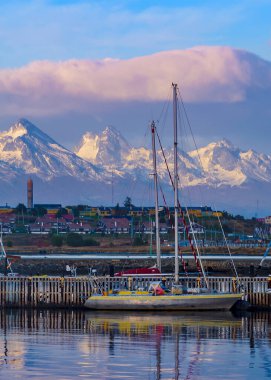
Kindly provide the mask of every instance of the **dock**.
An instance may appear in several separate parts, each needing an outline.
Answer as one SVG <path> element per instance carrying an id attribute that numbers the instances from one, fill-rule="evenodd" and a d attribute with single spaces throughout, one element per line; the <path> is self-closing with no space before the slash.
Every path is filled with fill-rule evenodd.
<path id="1" fill-rule="evenodd" d="M 161 276 L 154 276 L 114 277 L 105 276 L 101 277 L 92 277 L 92 282 L 88 276 L 82 277 L 0 277 L 0 308 L 6 308 L 10 307 L 19 308 L 59 308 L 70 309 L 83 308 L 85 300 L 91 295 L 91 282 L 97 288 L 93 290 L 105 289 L 132 288 L 141 288 L 148 289 L 150 282 L 161 280 Z M 267 293 L 268 287 L 268 277 L 240 277 L 240 283 L 244 292 L 245 298 L 254 309 L 271 309 L 271 293 Z M 237 292 L 238 290 L 236 279 L 232 277 L 208 277 L 208 280 L 210 289 L 220 292 Z M 195 277 L 182 277 L 179 282 L 193 289 L 199 286 L 199 280 Z M 167 286 L 170 288 L 174 281 L 174 277 L 167 277 Z"/>

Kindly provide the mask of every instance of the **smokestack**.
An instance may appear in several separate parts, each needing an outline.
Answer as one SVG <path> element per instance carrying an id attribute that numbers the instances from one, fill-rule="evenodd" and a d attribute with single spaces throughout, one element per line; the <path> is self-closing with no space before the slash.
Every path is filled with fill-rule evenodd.
<path id="1" fill-rule="evenodd" d="M 32 207 L 33 209 L 33 182 L 31 178 L 29 178 L 27 182 L 27 208 L 31 209 Z"/>

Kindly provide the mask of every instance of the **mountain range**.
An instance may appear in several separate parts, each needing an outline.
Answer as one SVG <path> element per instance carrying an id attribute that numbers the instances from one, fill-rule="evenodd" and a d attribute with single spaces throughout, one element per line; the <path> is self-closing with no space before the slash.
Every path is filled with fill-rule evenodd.
<path id="1" fill-rule="evenodd" d="M 83 203 L 104 205 L 118 202 L 122 203 L 126 196 L 130 196 L 136 205 L 152 204 L 151 186 L 152 160 L 152 151 L 146 147 L 135 147 L 129 144 L 115 127 L 107 127 L 99 134 L 88 132 L 84 134 L 78 146 L 71 151 L 59 144 L 26 119 L 22 119 L 0 134 L 0 183 L 1 187 L 0 204 L 26 202 L 26 182 L 29 175 L 34 181 L 34 202 L 73 204 Z M 215 202 L 216 207 L 244 213 L 255 213 L 256 203 L 261 205 L 267 211 L 271 204 L 269 197 L 271 182 L 271 156 L 250 150 L 244 151 L 224 139 L 190 152 L 178 151 L 179 159 L 179 176 L 182 189 L 181 198 L 186 203 L 211 205 Z M 161 151 L 158 150 L 157 158 L 160 183 L 169 202 L 173 201 L 169 178 Z M 173 168 L 173 148 L 164 149 L 170 170 Z"/>

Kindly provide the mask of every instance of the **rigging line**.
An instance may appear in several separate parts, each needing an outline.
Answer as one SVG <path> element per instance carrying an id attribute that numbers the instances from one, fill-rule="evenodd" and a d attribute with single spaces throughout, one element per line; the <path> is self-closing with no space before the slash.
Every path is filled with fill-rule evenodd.
<path id="1" fill-rule="evenodd" d="M 201 268 L 197 258 L 197 255 L 193 244 L 191 238 L 188 227 L 186 223 L 185 218 L 179 199 L 178 200 L 178 207 L 181 214 L 181 216 L 185 230 L 187 237 L 189 241 L 190 247 L 194 257 L 194 259 L 196 263 L 197 269 L 200 275 L 202 274 Z M 163 148 L 161 142 L 160 138 L 158 134 L 157 129 L 156 132 L 161 150 L 166 164 L 167 169 L 171 182 L 171 184 L 174 190 L 174 184 L 172 176 L 170 171 L 168 165 Z"/>
<path id="2" fill-rule="evenodd" d="M 188 274 L 187 267 L 185 261 L 183 257 L 182 251 L 181 250 L 179 245 L 178 249 L 180 256 L 182 265 L 186 275 L 188 278 Z M 161 192 L 164 203 L 166 207 L 166 210 L 168 214 L 169 219 L 170 221 L 170 211 L 168 206 L 166 200 L 164 193 L 162 189 L 161 184 L 162 183 L 158 182 L 159 187 Z"/>
<path id="3" fill-rule="evenodd" d="M 190 131 L 194 144 L 196 148 L 198 159 L 201 167 L 204 174 L 206 174 L 205 170 L 203 166 L 201 158 L 199 154 L 199 150 L 195 140 L 194 136 L 189 119 L 187 114 L 185 105 L 184 104 L 182 96 L 178 87 L 178 92 L 183 108 L 184 112 Z M 217 211 L 216 206 L 215 209 L 219 223 L 220 227 L 221 228 L 224 240 L 227 247 L 228 252 L 231 258 L 231 260 L 234 270 L 236 277 L 238 282 L 240 282 L 237 272 L 236 267 L 232 258 L 232 256 L 225 234 L 220 218 Z"/>
<path id="4" fill-rule="evenodd" d="M 123 182 L 118 186 L 120 190 L 120 193 L 124 192 L 124 190 L 126 191 L 127 195 L 133 198 L 134 194 L 135 194 L 137 185 L 137 181 L 136 181 L 132 179 L 129 182 L 128 188 L 126 182 L 126 186 Z M 146 149 L 147 145 L 147 137 L 149 130 L 149 126 L 146 126 L 145 130 L 144 137 L 142 140 L 141 138 L 143 147 L 144 148 Z M 137 149 L 136 147 L 135 149 Z"/>
<path id="5" fill-rule="evenodd" d="M 199 150 L 194 136 L 190 121 L 188 117 L 188 116 L 184 102 L 181 94 L 179 89 L 178 87 L 178 92 L 182 106 L 184 111 L 185 117 L 186 118 L 193 141 L 194 144 L 197 152 L 201 167 L 203 168 L 203 166 L 202 162 L 198 153 Z"/>
<path id="6" fill-rule="evenodd" d="M 169 107 L 171 96 L 171 87 L 170 85 L 168 94 L 167 99 L 167 101 L 166 99 L 162 108 L 162 110 L 158 119 L 159 120 L 161 119 L 164 113 L 164 111 L 166 115 L 167 113 L 167 111 Z M 166 110 L 166 113 L 165 111 Z"/>
<path id="7" fill-rule="evenodd" d="M 233 260 L 229 245 L 228 246 L 228 242 L 225 235 L 224 230 L 222 226 L 220 218 L 216 209 L 216 206 L 215 208 L 217 215 L 218 220 L 220 225 L 220 227 L 222 231 L 223 237 L 225 241 L 228 252 L 231 259 L 231 261 L 234 271 L 238 284 L 240 284 L 240 280 L 237 272 L 236 267 Z"/>
<path id="8" fill-rule="evenodd" d="M 171 104 L 171 89 L 170 87 L 167 99 L 164 105 L 157 122 L 157 129 L 160 129 L 160 133 L 164 136 L 166 122 L 168 118 L 169 108 Z"/>
<path id="9" fill-rule="evenodd" d="M 191 225 L 193 240 L 195 243 L 197 254 L 198 259 L 201 269 L 205 282 L 207 286 L 207 288 L 209 288 L 209 284 L 207 278 L 206 279 L 206 274 L 204 269 L 200 255 L 199 248 L 198 249 L 197 239 L 196 239 L 193 226 L 191 222 L 187 207 L 186 208 L 187 216 L 189 221 L 190 227 Z"/>
<path id="10" fill-rule="evenodd" d="M 207 230 L 207 226 L 209 225 L 209 221 L 213 226 L 213 223 L 210 215 L 207 213 L 204 218 L 201 222 L 202 225 L 205 225 L 206 232 Z M 201 189 L 199 189 L 199 196 L 202 205 L 206 205 L 207 202 L 204 199 Z M 186 140 L 189 141 L 187 127 L 186 129 L 186 124 L 184 121 L 183 126 L 183 130 Z M 191 196 L 191 192 L 189 188 L 189 187 L 186 189 L 187 193 L 187 197 L 191 205 L 192 202 L 190 201 L 192 200 Z M 195 215 L 192 214 L 194 213 L 189 213 L 191 220 L 192 218 L 193 223 L 195 223 Z M 192 134 L 192 130 L 190 126 L 191 135 Z M 204 244 L 202 248 L 202 249 L 204 248 Z M 204 169 L 202 169 L 203 171 L 204 173 Z M 206 238 L 206 235 L 205 236 Z"/>

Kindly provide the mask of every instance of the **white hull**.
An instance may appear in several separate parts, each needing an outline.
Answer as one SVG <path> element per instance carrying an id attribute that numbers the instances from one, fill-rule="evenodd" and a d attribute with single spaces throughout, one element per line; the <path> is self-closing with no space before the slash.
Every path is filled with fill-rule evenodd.
<path id="1" fill-rule="evenodd" d="M 140 295 L 118 296 L 120 295 L 104 296 L 90 296 L 85 303 L 85 307 L 94 310 L 153 310 L 162 311 L 169 310 L 173 311 L 180 310 L 194 311 L 209 310 L 230 310 L 237 301 L 242 299 L 242 294 L 213 294 L 209 294 L 185 295 L 168 295 L 162 296 Z"/>

